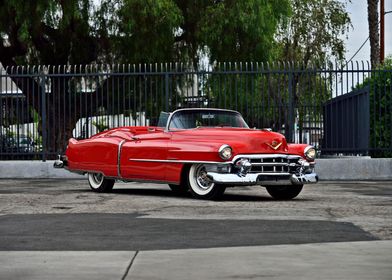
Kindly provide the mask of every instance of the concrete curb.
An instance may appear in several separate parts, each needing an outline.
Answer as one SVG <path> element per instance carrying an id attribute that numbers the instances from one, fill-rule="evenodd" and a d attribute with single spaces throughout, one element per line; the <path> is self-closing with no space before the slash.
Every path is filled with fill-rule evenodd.
<path id="1" fill-rule="evenodd" d="M 377 159 L 352 157 L 350 158 L 317 159 L 316 164 L 316 172 L 318 173 L 320 180 L 392 180 L 392 158 Z M 38 161 L 0 161 L 0 179 L 23 178 L 35 179 L 48 178 L 82 179 L 84 176 L 69 172 L 65 170 L 52 168 L 54 161 L 48 161 L 44 162 Z"/>
<path id="2" fill-rule="evenodd" d="M 352 157 L 350 158 L 319 159 L 316 162 L 316 172 L 319 176 L 320 180 L 392 180 L 392 158 L 378 158 L 380 159 L 364 158 Z"/>
<path id="3" fill-rule="evenodd" d="M 53 178 L 78 179 L 83 179 L 84 176 L 74 173 L 68 171 L 63 169 L 56 169 L 53 167 L 54 161 L 48 161 L 44 162 L 40 161 L 0 161 L 0 179 L 11 179 L 15 178 L 19 179 L 24 178 L 32 179 Z"/>

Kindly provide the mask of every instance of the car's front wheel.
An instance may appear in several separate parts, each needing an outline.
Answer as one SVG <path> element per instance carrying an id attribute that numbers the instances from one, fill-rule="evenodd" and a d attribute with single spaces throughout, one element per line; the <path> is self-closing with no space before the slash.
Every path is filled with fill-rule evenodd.
<path id="1" fill-rule="evenodd" d="M 275 199 L 280 200 L 289 200 L 294 198 L 299 195 L 300 192 L 302 191 L 303 185 L 291 185 L 285 186 L 287 185 L 283 185 L 281 186 L 267 186 L 266 189 L 269 194 Z"/>
<path id="2" fill-rule="evenodd" d="M 193 196 L 197 198 L 204 199 L 219 199 L 223 194 L 225 190 L 225 186 L 216 184 L 210 180 L 207 176 L 207 172 L 206 168 L 204 164 L 194 164 L 189 168 L 188 175 L 186 179 L 187 184 Z"/>
<path id="3" fill-rule="evenodd" d="M 88 181 L 90 186 L 93 191 L 98 192 L 110 192 L 113 188 L 113 187 L 115 180 L 105 178 L 103 174 L 99 173 L 88 173 Z"/>
<path id="4" fill-rule="evenodd" d="M 169 184 L 170 189 L 175 193 L 177 194 L 184 195 L 188 193 L 188 189 L 187 186 L 183 185 L 184 184 L 177 185 L 173 184 Z"/>

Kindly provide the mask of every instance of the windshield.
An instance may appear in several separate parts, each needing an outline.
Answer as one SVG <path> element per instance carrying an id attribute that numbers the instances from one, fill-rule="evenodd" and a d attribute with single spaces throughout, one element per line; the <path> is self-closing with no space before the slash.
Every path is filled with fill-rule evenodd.
<path id="1" fill-rule="evenodd" d="M 169 130 L 174 129 L 191 129 L 201 127 L 225 127 L 244 128 L 248 128 L 246 123 L 238 112 L 221 110 L 215 110 L 207 109 L 205 110 L 188 110 L 178 111 L 174 113 L 171 119 L 169 126 Z"/>
<path id="2" fill-rule="evenodd" d="M 170 115 L 170 113 L 164 112 L 160 112 L 160 114 L 157 126 L 159 127 L 163 127 L 163 129 L 166 125 Z"/>

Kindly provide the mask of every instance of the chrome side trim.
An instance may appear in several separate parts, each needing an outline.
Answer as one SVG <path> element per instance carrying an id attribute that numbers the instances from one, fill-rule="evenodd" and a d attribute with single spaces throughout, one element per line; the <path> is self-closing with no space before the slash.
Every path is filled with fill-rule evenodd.
<path id="1" fill-rule="evenodd" d="M 237 160 L 240 158 L 256 159 L 261 158 L 280 158 L 295 159 L 299 159 L 302 157 L 297 155 L 275 154 L 239 154 L 234 157 L 231 161 L 222 162 L 210 161 L 203 161 L 187 160 L 167 159 L 169 160 L 151 159 L 139 159 L 129 158 L 129 161 L 142 162 L 152 162 L 171 163 L 194 163 L 215 164 L 232 164 Z"/>
<path id="2" fill-rule="evenodd" d="M 121 158 L 122 146 L 126 140 L 123 140 L 119 143 L 118 150 L 117 167 L 117 174 L 119 178 L 122 178 L 121 173 L 121 164 L 120 162 Z"/>
<path id="3" fill-rule="evenodd" d="M 120 181 L 125 182 L 133 182 L 146 183 L 163 184 L 179 184 L 179 182 L 173 181 L 167 181 L 147 179 L 134 178 L 130 177 L 128 178 L 124 177 L 124 178 L 119 179 Z"/>
<path id="4" fill-rule="evenodd" d="M 201 161 L 183 160 L 177 160 L 171 159 L 173 160 L 163 160 L 145 159 L 137 159 L 129 158 L 129 161 L 142 162 L 152 162 L 171 163 L 176 163 L 180 164 L 187 163 L 195 163 L 214 164 L 224 164 L 224 165 L 233 163 L 231 161 L 227 162 L 206 161 Z"/>

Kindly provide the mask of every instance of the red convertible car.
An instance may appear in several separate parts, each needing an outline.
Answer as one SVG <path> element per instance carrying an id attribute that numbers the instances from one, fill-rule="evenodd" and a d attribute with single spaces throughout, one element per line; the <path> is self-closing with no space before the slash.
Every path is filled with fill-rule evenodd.
<path id="1" fill-rule="evenodd" d="M 103 132 L 83 140 L 70 139 L 65 153 L 53 164 L 58 168 L 65 168 L 70 171 L 88 175 L 88 181 L 91 189 L 97 192 L 106 192 L 111 191 L 116 180 L 158 182 L 168 184 L 173 191 L 182 192 L 190 191 L 195 198 L 215 199 L 221 196 L 227 187 L 236 186 L 259 185 L 265 187 L 272 197 L 278 199 L 292 199 L 300 193 L 304 184 L 317 183 L 318 177 L 314 170 L 316 152 L 312 146 L 301 144 L 288 144 L 284 136 L 269 129 L 250 129 L 240 114 L 233 110 L 209 109 L 180 109 L 170 113 L 161 113 L 158 126 L 120 127 Z"/>

